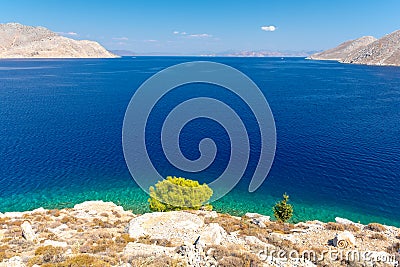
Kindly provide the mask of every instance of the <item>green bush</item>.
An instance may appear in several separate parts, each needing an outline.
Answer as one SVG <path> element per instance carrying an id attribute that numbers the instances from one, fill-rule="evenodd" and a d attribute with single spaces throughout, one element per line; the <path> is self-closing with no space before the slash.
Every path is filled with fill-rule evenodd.
<path id="1" fill-rule="evenodd" d="M 289 201 L 289 197 L 286 193 L 283 195 L 283 199 L 279 202 L 273 207 L 274 217 L 280 222 L 285 222 L 289 220 L 292 217 L 293 213 L 293 206 L 287 203 Z"/>
<path id="2" fill-rule="evenodd" d="M 199 209 L 204 206 L 207 209 L 213 208 L 207 202 L 211 197 L 213 193 L 212 189 L 206 184 L 200 185 L 198 181 L 177 177 L 168 176 L 165 180 L 158 182 L 155 187 L 151 186 L 150 189 L 150 198 L 148 199 L 151 211 L 168 211 L 190 209 Z"/>

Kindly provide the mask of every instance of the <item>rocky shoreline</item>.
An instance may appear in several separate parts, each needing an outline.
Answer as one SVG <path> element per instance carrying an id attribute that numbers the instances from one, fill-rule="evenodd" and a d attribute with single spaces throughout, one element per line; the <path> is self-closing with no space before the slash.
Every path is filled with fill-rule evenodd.
<path id="1" fill-rule="evenodd" d="M 0 267 L 32 266 L 36 267 L 93 266 L 116 266 L 123 267 L 146 266 L 397 266 L 400 259 L 400 228 L 373 223 L 365 225 L 352 222 L 346 219 L 336 218 L 336 222 L 325 223 L 318 221 L 301 222 L 296 224 L 284 224 L 271 221 L 270 217 L 248 212 L 244 217 L 237 217 L 212 211 L 178 211 L 161 213 L 157 212 L 140 215 L 127 211 L 111 202 L 95 201 L 88 201 L 63 210 L 48 210 L 41 208 L 32 211 L 0 213 Z"/>

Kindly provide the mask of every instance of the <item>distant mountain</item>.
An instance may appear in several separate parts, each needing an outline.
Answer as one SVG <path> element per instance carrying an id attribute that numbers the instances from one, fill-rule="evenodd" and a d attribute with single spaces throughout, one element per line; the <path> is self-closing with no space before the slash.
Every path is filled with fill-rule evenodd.
<path id="1" fill-rule="evenodd" d="M 109 51 L 116 55 L 121 56 L 135 56 L 136 54 L 135 52 L 128 50 L 111 50 Z"/>
<path id="2" fill-rule="evenodd" d="M 0 58 L 113 58 L 118 56 L 108 51 L 97 42 L 85 40 L 75 40 L 61 36 L 43 27 L 35 27 L 27 26 L 17 23 L 9 23 L 5 24 L 0 24 Z"/>
<path id="3" fill-rule="evenodd" d="M 309 57 L 309 59 L 320 60 L 331 60 L 340 61 L 346 58 L 351 54 L 367 46 L 377 40 L 375 37 L 369 36 L 365 36 L 363 37 L 345 42 L 334 48 L 318 53 L 314 54 Z"/>
<path id="4" fill-rule="evenodd" d="M 239 57 L 305 57 L 309 56 L 316 51 L 270 51 L 264 50 L 266 51 L 245 51 L 235 52 L 231 51 L 222 53 L 218 53 L 212 55 L 214 56 L 218 56 Z"/>
<path id="5" fill-rule="evenodd" d="M 352 52 L 340 62 L 347 63 L 359 64 L 374 65 L 385 65 L 400 66 L 400 30 L 399 30 L 387 35 L 380 39 L 357 51 Z"/>

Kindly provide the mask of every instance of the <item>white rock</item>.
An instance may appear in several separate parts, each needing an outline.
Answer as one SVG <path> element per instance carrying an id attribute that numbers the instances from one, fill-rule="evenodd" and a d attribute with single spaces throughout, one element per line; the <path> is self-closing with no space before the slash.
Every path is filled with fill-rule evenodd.
<path id="1" fill-rule="evenodd" d="M 343 224 L 353 224 L 355 223 L 350 220 L 344 218 L 336 217 L 335 220 L 336 223 Z"/>
<path id="2" fill-rule="evenodd" d="M 88 214 L 91 215 L 96 215 L 97 213 L 97 211 L 95 210 L 89 210 Z"/>
<path id="3" fill-rule="evenodd" d="M 21 224 L 21 228 L 23 236 L 26 240 L 33 242 L 36 241 L 36 235 L 32 228 L 31 224 L 27 221 L 25 221 Z"/>
<path id="4" fill-rule="evenodd" d="M 207 212 L 204 216 L 206 218 L 216 218 L 218 217 L 218 213 L 215 211 L 209 211 L 211 212 Z"/>
<path id="5" fill-rule="evenodd" d="M 119 206 L 118 206 L 112 202 L 96 201 L 87 201 L 82 203 L 74 205 L 74 210 L 84 210 L 95 211 L 98 213 L 100 213 L 110 211 L 123 211 L 123 207 Z"/>
<path id="6" fill-rule="evenodd" d="M 177 245 L 183 244 L 186 242 L 192 244 L 198 237 L 204 224 L 203 217 L 184 211 L 173 211 L 171 212 L 160 212 L 148 213 L 137 217 L 131 220 L 126 229 L 126 230 L 132 238 L 137 238 L 147 235 L 155 239 L 166 239 Z"/>
<path id="7" fill-rule="evenodd" d="M 65 242 L 56 241 L 52 240 L 45 240 L 43 244 L 45 246 L 52 245 L 50 246 L 57 247 L 62 247 L 64 248 L 68 246 L 69 245 Z"/>
<path id="8" fill-rule="evenodd" d="M 218 224 L 216 223 L 210 223 L 204 227 L 201 234 L 200 235 L 200 240 L 203 244 L 208 245 L 221 245 L 222 242 L 226 239 L 227 235 L 226 231 Z"/>
<path id="9" fill-rule="evenodd" d="M 348 231 L 343 231 L 345 232 L 338 233 L 333 240 L 333 244 L 334 246 L 342 249 L 347 248 L 350 246 L 354 246 L 356 244 L 356 240 L 353 234 Z"/>
<path id="10" fill-rule="evenodd" d="M 44 213 L 48 211 L 42 207 L 35 209 L 30 212 L 31 213 Z"/>
<path id="11" fill-rule="evenodd" d="M 246 213 L 245 216 L 250 219 L 250 222 L 262 228 L 265 228 L 266 226 L 265 224 L 268 222 L 270 222 L 270 216 L 267 216 L 256 213 Z"/>
<path id="12" fill-rule="evenodd" d="M 14 218 L 20 218 L 22 217 L 24 213 L 22 212 L 6 212 L 2 215 L 5 217 Z"/>
<path id="13" fill-rule="evenodd" d="M 139 256 L 146 257 L 153 256 L 172 255 L 176 249 L 172 247 L 166 247 L 155 245 L 151 245 L 139 243 L 135 243 L 131 242 L 127 244 L 127 245 L 124 249 L 123 254 L 126 256 L 132 256 L 134 257 Z"/>
<path id="14" fill-rule="evenodd" d="M 25 264 L 23 263 L 22 258 L 18 256 L 15 256 L 7 260 L 4 260 L 3 262 L 3 266 L 6 267 L 25 267 Z"/>

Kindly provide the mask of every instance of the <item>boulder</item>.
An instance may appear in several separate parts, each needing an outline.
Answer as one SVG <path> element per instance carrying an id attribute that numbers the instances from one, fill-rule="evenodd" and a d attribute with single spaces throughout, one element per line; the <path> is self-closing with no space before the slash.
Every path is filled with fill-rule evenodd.
<path id="1" fill-rule="evenodd" d="M 140 243 L 135 243 L 131 242 L 126 245 L 123 252 L 123 255 L 129 257 L 129 256 L 133 257 L 137 257 L 139 256 L 144 257 L 157 256 L 170 255 L 174 254 L 175 248 L 171 247 L 166 247 L 155 245 L 151 245 Z"/>
<path id="2" fill-rule="evenodd" d="M 246 213 L 245 216 L 246 217 L 250 219 L 250 222 L 262 228 L 264 228 L 266 227 L 265 223 L 270 222 L 270 216 L 267 216 L 256 213 Z"/>
<path id="3" fill-rule="evenodd" d="M 172 211 L 170 212 L 160 212 L 148 213 L 132 219 L 126 228 L 126 232 L 128 232 L 131 238 L 139 239 L 140 237 L 149 236 L 154 239 L 164 239 L 169 240 L 173 245 L 189 244 L 193 244 L 202 231 L 201 230 L 204 224 L 203 218 L 195 214 L 184 211 Z"/>
<path id="4" fill-rule="evenodd" d="M 79 210 L 88 211 L 89 214 L 94 214 L 106 212 L 119 211 L 124 212 L 123 207 L 119 206 L 118 206 L 112 202 L 96 201 L 87 201 L 80 204 L 76 204 L 74 207 L 74 210 L 79 211 Z"/>
<path id="5" fill-rule="evenodd" d="M 18 256 L 15 256 L 7 260 L 4 260 L 2 264 L 1 262 L 0 265 L 2 267 L 24 267 L 26 266 L 23 262 L 22 258 Z"/>
<path id="6" fill-rule="evenodd" d="M 333 240 L 333 245 L 336 247 L 343 249 L 347 248 L 356 244 L 356 240 L 353 234 L 348 231 L 345 231 L 337 234 L 336 235 Z"/>
<path id="7" fill-rule="evenodd" d="M 210 223 L 205 226 L 201 232 L 199 241 L 206 245 L 221 245 L 226 238 L 227 237 L 227 233 L 226 232 L 219 224 L 215 223 Z"/>
<path id="8" fill-rule="evenodd" d="M 25 221 L 21 224 L 21 228 L 23 236 L 26 240 L 33 242 L 35 242 L 37 238 L 35 232 L 34 232 L 30 223 L 31 222 Z"/>

